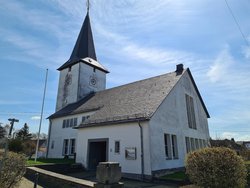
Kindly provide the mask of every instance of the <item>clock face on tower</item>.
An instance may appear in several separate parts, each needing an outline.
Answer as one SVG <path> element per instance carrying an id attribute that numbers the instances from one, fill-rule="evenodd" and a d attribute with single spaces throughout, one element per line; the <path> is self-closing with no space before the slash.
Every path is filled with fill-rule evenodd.
<path id="1" fill-rule="evenodd" d="M 95 75 L 91 75 L 93 76 L 90 76 L 89 84 L 92 86 L 96 86 L 97 84 L 97 79 Z"/>

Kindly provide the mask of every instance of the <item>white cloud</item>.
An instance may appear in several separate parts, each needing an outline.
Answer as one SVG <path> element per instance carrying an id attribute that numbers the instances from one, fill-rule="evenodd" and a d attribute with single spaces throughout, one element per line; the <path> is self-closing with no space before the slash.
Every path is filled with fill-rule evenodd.
<path id="1" fill-rule="evenodd" d="M 242 51 L 244 56 L 245 56 L 246 59 L 250 59 L 250 47 L 248 46 L 249 47 L 244 47 Z"/>
<path id="2" fill-rule="evenodd" d="M 216 82 L 220 81 L 226 76 L 227 76 L 229 68 L 230 68 L 231 64 L 235 63 L 234 62 L 233 58 L 229 52 L 227 47 L 218 55 L 214 61 L 213 65 L 212 65 L 207 73 L 207 75 L 211 82 Z"/>
<path id="3" fill-rule="evenodd" d="M 237 133 L 229 132 L 224 132 L 221 134 L 221 138 L 224 139 L 229 139 L 237 137 L 239 135 Z"/>
<path id="4" fill-rule="evenodd" d="M 191 56 L 192 55 L 185 52 L 174 50 L 162 49 L 155 47 L 147 47 L 129 42 L 128 44 L 123 47 L 122 51 L 126 54 L 131 58 L 134 58 L 140 60 L 144 63 L 148 63 L 152 65 L 157 66 L 164 64 L 170 64 L 174 65 L 185 62 L 190 62 Z"/>
<path id="5" fill-rule="evenodd" d="M 33 116 L 32 115 L 31 120 L 40 120 L 40 116 Z"/>
<path id="6" fill-rule="evenodd" d="M 229 139 L 234 138 L 236 142 L 237 141 L 249 141 L 250 139 L 250 135 L 245 133 L 244 135 L 244 133 L 228 132 L 224 132 L 220 135 L 220 139 Z"/>

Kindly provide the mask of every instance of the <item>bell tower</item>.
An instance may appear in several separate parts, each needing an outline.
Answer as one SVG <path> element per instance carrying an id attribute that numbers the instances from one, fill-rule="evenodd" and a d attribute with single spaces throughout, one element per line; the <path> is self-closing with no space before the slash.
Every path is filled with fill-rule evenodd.
<path id="1" fill-rule="evenodd" d="M 56 112 L 69 104 L 74 103 L 85 97 L 91 93 L 103 90 L 106 88 L 106 74 L 110 72 L 102 65 L 98 61 L 96 56 L 93 38 L 90 21 L 89 14 L 89 2 L 87 5 L 87 13 L 82 26 L 73 50 L 69 60 L 56 70 L 60 71 L 58 91 L 57 97 Z"/>

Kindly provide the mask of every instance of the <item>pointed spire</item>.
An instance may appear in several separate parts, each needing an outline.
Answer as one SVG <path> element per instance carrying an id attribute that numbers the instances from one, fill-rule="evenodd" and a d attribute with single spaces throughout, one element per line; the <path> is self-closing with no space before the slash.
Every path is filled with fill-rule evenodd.
<path id="1" fill-rule="evenodd" d="M 74 48 L 71 55 L 70 60 L 77 59 L 79 58 L 82 59 L 86 57 L 89 57 L 95 60 L 97 60 L 95 50 L 93 38 L 92 33 L 89 16 L 89 12 L 88 11 L 83 24 Z"/>
<path id="2" fill-rule="evenodd" d="M 68 67 L 73 65 L 84 59 L 88 57 L 96 61 L 97 61 L 94 44 L 92 32 L 90 23 L 89 12 L 89 1 L 87 4 L 87 14 L 84 20 L 81 30 L 79 34 L 73 50 L 69 60 L 61 66 L 58 70 L 61 70 Z"/>

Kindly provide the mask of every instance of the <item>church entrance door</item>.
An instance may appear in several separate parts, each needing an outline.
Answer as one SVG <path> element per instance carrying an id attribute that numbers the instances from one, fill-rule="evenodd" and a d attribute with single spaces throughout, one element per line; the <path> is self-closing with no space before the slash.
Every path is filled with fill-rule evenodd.
<path id="1" fill-rule="evenodd" d="M 106 162 L 108 158 L 108 139 L 91 139 L 89 140 L 88 141 L 88 169 L 91 170 L 95 170 L 99 162 Z"/>

